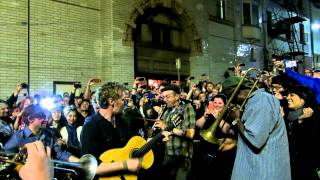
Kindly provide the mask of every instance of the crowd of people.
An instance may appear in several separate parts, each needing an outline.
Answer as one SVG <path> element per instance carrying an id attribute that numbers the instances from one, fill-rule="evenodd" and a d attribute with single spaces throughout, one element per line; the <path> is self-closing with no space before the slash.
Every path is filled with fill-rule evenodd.
<path id="1" fill-rule="evenodd" d="M 79 90 L 76 86 L 73 92 L 67 92 L 60 96 L 53 96 L 55 106 L 47 108 L 40 103 L 43 98 L 38 95 L 29 97 L 24 90 L 27 84 L 18 84 L 15 90 L 8 99 L 0 101 L 0 148 L 3 154 L 21 153 L 27 155 L 24 166 L 18 170 L 21 179 L 48 179 L 59 176 L 64 177 L 64 172 L 53 171 L 49 159 L 53 159 L 69 162 L 78 162 L 82 155 L 92 154 L 98 162 L 95 178 L 117 176 L 124 179 L 128 176 L 135 176 L 139 179 L 195 180 L 210 179 L 234 180 L 249 179 L 296 179 L 320 179 L 320 145 L 318 141 L 320 137 L 319 107 L 320 99 L 320 80 L 316 78 L 308 71 L 303 75 L 284 67 L 283 61 L 275 61 L 274 65 L 279 74 L 263 71 L 255 71 L 255 77 L 248 73 L 242 73 L 240 64 L 234 67 L 235 73 L 227 76 L 223 83 L 215 83 L 206 78 L 196 83 L 192 78 L 188 78 L 185 87 L 165 82 L 156 87 L 138 86 L 139 80 L 135 80 L 131 89 L 115 82 L 100 84 L 96 91 L 90 88 L 98 82 L 91 78 L 80 95 L 75 92 Z M 0 177 L 7 177 L 9 170 L 0 170 Z M 142 141 L 129 145 L 138 135 Z M 153 152 L 149 162 L 149 150 Z M 7 164 L 0 161 L 0 167 Z"/>

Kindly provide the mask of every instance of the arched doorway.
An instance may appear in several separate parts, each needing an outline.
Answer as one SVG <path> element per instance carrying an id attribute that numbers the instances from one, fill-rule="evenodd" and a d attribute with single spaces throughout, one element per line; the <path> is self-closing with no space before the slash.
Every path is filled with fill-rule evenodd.
<path id="1" fill-rule="evenodd" d="M 176 67 L 176 59 L 179 58 L 181 60 L 180 79 L 183 80 L 190 75 L 190 64 L 189 57 L 193 55 L 199 55 L 201 52 L 201 42 L 194 24 L 192 20 L 184 8 L 182 8 L 180 4 L 173 0 L 169 1 L 160 1 L 156 3 L 153 1 L 144 1 L 134 7 L 126 24 L 126 31 L 124 35 L 123 41 L 125 45 L 130 45 L 134 47 L 135 77 L 144 77 L 148 80 L 162 80 L 166 79 L 175 81 L 178 80 L 178 71 Z"/>

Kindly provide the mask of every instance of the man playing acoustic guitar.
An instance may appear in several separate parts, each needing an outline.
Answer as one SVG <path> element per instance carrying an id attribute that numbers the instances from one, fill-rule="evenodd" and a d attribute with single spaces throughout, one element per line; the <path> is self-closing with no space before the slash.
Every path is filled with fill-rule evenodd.
<path id="1" fill-rule="evenodd" d="M 111 149 L 123 147 L 127 142 L 131 136 L 128 132 L 129 132 L 123 121 L 119 117 L 123 109 L 124 105 L 124 92 L 125 88 L 123 86 L 116 83 L 109 83 L 101 86 L 97 93 L 97 100 L 100 107 L 99 112 L 87 118 L 83 127 L 81 135 L 81 150 L 82 154 L 93 154 L 100 163 L 98 167 L 96 173 L 97 176 L 101 176 L 108 175 L 119 172 L 129 172 L 134 173 L 140 168 L 141 164 L 138 158 L 129 159 L 124 161 L 118 161 L 110 162 L 106 163 L 99 160 L 100 155 L 106 151 Z"/>

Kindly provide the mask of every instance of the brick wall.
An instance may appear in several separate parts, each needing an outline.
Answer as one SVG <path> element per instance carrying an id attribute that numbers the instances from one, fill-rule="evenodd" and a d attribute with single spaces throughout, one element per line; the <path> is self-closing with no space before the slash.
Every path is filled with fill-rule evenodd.
<path id="1" fill-rule="evenodd" d="M 53 81 L 80 81 L 84 83 L 91 77 L 102 78 L 101 59 L 102 43 L 100 29 L 100 6 L 99 1 L 66 1 L 67 3 L 57 1 L 45 0 L 33 0 L 30 5 L 30 37 L 29 41 L 30 45 L 30 84 L 32 93 L 51 94 L 53 87 Z M 1 70 L 0 95 L 1 98 L 6 98 L 15 87 L 16 82 L 27 82 L 28 47 L 27 7 L 27 0 L 23 1 L 7 1 L 1 2 L 1 21 L 6 27 L 4 32 L 0 36 L 0 66 Z"/>
<path id="2" fill-rule="evenodd" d="M 51 94 L 53 89 L 53 81 L 78 81 L 85 83 L 89 78 L 94 77 L 100 78 L 104 81 L 131 82 L 134 76 L 134 50 L 132 46 L 124 46 L 122 42 L 126 29 L 126 23 L 135 23 L 130 21 L 130 16 L 138 3 L 143 1 L 121 0 L 116 1 L 102 0 L 32 0 L 30 6 L 30 80 L 32 93 Z M 201 39 L 203 54 L 190 56 L 190 75 L 199 78 L 202 73 L 207 73 L 214 82 L 222 81 L 223 70 L 229 66 L 228 61 L 241 42 L 241 34 L 237 33 L 237 43 L 235 43 L 233 32 L 239 32 L 239 26 L 235 29 L 231 26 L 223 25 L 208 19 L 210 9 L 207 0 L 196 1 L 190 0 L 183 1 L 175 0 L 190 17 L 190 24 L 194 24 L 198 35 Z M 27 82 L 28 47 L 27 20 L 27 0 L 18 1 L 0 1 L 0 22 L 2 30 L 0 34 L 0 97 L 4 99 L 13 91 L 17 82 Z M 158 0 L 154 3 L 161 3 L 166 6 L 170 4 L 170 0 Z"/>

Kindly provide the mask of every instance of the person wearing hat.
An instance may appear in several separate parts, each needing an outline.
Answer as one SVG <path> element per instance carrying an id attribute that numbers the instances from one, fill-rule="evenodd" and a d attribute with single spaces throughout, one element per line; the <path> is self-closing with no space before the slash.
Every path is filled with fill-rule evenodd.
<path id="1" fill-rule="evenodd" d="M 287 124 L 287 128 L 289 140 L 290 156 L 291 165 L 292 179 L 317 179 L 319 178 L 315 172 L 316 168 L 320 167 L 320 145 L 318 141 L 320 137 L 319 109 L 316 103 L 313 93 L 306 87 L 300 85 L 296 85 L 288 88 L 289 92 L 287 98 L 289 110 L 285 120 Z"/>
<path id="2" fill-rule="evenodd" d="M 290 180 L 291 178 L 289 152 L 287 133 L 285 123 L 281 114 L 279 101 L 272 95 L 266 92 L 264 88 L 256 88 L 247 99 L 246 98 L 251 89 L 245 81 L 236 94 L 235 100 L 240 106 L 245 99 L 246 101 L 243 112 L 241 117 L 235 119 L 232 124 L 236 126 L 238 133 L 236 156 L 232 172 L 231 180 L 266 179 L 273 179 Z M 224 92 L 233 92 L 235 88 L 242 78 L 230 76 L 232 77 L 227 78 L 223 84 Z"/>
<path id="3" fill-rule="evenodd" d="M 166 103 L 166 108 L 164 109 L 162 117 L 156 121 L 154 126 L 164 131 L 168 132 L 171 136 L 165 144 L 165 155 L 164 160 L 161 167 L 162 171 L 161 178 L 164 179 L 179 179 L 184 180 L 190 178 L 191 172 L 191 161 L 193 154 L 193 143 L 192 139 L 194 135 L 195 129 L 195 113 L 193 108 L 190 103 L 184 104 L 180 99 L 180 87 L 174 84 L 170 84 L 162 89 L 162 94 L 164 98 L 164 102 Z"/>

